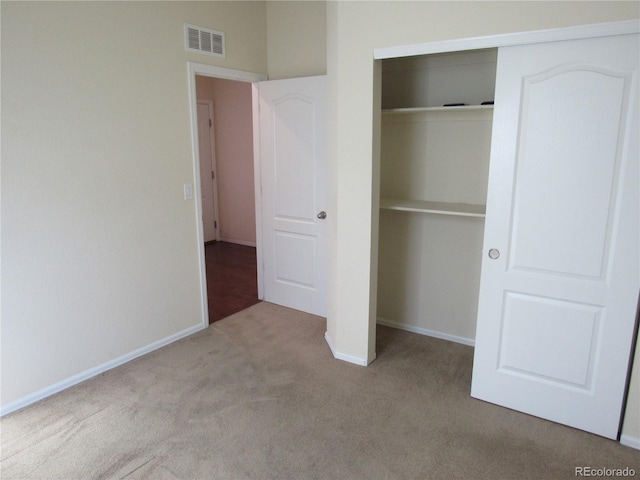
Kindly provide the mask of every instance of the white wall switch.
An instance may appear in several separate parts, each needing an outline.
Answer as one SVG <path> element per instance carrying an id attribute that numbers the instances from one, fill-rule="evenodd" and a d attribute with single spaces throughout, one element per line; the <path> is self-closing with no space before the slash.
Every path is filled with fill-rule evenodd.
<path id="1" fill-rule="evenodd" d="M 193 185 L 191 184 L 184 184 L 184 199 L 187 200 L 192 200 L 193 198 Z"/>

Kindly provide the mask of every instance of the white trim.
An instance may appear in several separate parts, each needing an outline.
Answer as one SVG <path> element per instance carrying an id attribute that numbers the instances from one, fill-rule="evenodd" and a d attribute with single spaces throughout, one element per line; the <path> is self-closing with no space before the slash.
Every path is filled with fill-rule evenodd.
<path id="1" fill-rule="evenodd" d="M 370 362 L 365 359 L 342 353 L 336 350 L 334 347 L 328 332 L 325 332 L 324 338 L 329 347 L 334 358 L 354 364 L 362 366 L 367 366 Z"/>
<path id="2" fill-rule="evenodd" d="M 640 450 L 640 438 L 634 437 L 627 435 L 622 434 L 620 438 L 620 443 L 625 446 L 639 450 Z"/>
<path id="3" fill-rule="evenodd" d="M 256 233 L 256 253 L 258 298 L 264 301 L 264 270 L 262 242 L 262 218 L 261 175 L 260 148 L 260 107 L 259 84 L 255 81 L 252 85 L 252 111 L 253 133 L 253 151 L 255 203 Z"/>
<path id="4" fill-rule="evenodd" d="M 209 119 L 211 123 L 209 132 L 211 147 L 211 168 L 215 174 L 212 180 L 213 208 L 214 206 L 214 221 L 217 225 L 214 229 L 214 241 L 220 240 L 220 226 L 218 204 L 217 170 L 215 138 L 215 125 L 214 104 L 212 100 L 208 99 L 197 99 L 197 104 L 206 104 L 209 109 Z M 197 168 L 201 169 L 200 164 Z"/>
<path id="5" fill-rule="evenodd" d="M 104 372 L 113 369 L 130 361 L 204 329 L 203 325 L 195 325 L 167 337 L 135 350 L 115 359 L 109 361 L 63 380 L 30 394 L 18 399 L 3 406 L 0 412 L 0 416 L 4 416 L 33 404 L 38 401 L 69 388 Z"/>
<path id="6" fill-rule="evenodd" d="M 511 46 L 598 37 L 640 33 L 640 21 L 636 20 L 624 21 L 559 28 L 475 37 L 408 45 L 380 48 L 374 49 L 373 54 L 375 60 L 428 54 Z"/>
<path id="7" fill-rule="evenodd" d="M 225 237 L 221 237 L 218 241 L 235 244 L 252 247 L 256 247 L 257 246 L 256 242 L 252 242 L 241 240 L 230 238 Z"/>
<path id="8" fill-rule="evenodd" d="M 202 221 L 202 208 L 200 174 L 199 150 L 197 120 L 197 106 L 196 75 L 206 76 L 248 82 L 258 82 L 266 79 L 266 75 L 243 71 L 229 69 L 191 62 L 187 62 L 189 100 L 191 124 L 192 152 L 194 176 L 195 221 L 197 233 L 197 248 L 200 266 L 200 280 L 201 300 L 202 326 L 207 327 L 209 322 L 208 305 L 208 297 L 206 277 L 204 236 Z M 258 191 L 255 196 L 259 198 Z"/>
<path id="9" fill-rule="evenodd" d="M 190 63 L 188 63 L 188 80 L 191 124 L 192 144 L 192 152 L 194 176 L 194 189 L 196 229 L 197 237 L 197 245 L 199 264 L 201 299 L 201 320 L 203 327 L 207 325 L 209 320 L 208 305 L 208 295 L 206 279 L 205 251 L 204 242 L 204 235 L 202 219 L 202 207 L 200 173 L 199 144 L 198 133 L 196 79 L 197 69 Z"/>
<path id="10" fill-rule="evenodd" d="M 187 62 L 188 68 L 191 75 L 190 76 L 200 75 L 218 78 L 222 78 L 232 80 L 248 82 L 257 82 L 267 80 L 267 75 L 256 73 L 219 67 L 192 62 Z"/>
<path id="11" fill-rule="evenodd" d="M 475 339 L 448 334 L 433 330 L 428 329 L 421 327 L 399 323 L 394 321 L 378 317 L 377 319 L 377 323 L 385 326 L 423 335 L 445 340 L 470 346 L 475 346 Z"/>

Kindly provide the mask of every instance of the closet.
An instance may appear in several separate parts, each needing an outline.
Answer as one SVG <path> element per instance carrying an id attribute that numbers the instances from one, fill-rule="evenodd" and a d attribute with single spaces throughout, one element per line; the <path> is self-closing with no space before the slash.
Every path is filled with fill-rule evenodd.
<path id="1" fill-rule="evenodd" d="M 637 21 L 616 24 L 512 35 L 494 39 L 474 39 L 428 44 L 422 53 L 413 45 L 398 59 L 394 49 L 375 52 L 382 65 L 382 88 L 377 313 L 379 323 L 475 346 L 471 396 L 611 438 L 617 438 L 633 348 L 640 290 L 640 219 L 639 72 L 640 44 Z"/>
<path id="2" fill-rule="evenodd" d="M 468 344 L 474 343 L 491 138 L 497 49 L 482 50 L 391 59 L 382 61 L 381 188 L 380 197 L 378 323 Z"/>

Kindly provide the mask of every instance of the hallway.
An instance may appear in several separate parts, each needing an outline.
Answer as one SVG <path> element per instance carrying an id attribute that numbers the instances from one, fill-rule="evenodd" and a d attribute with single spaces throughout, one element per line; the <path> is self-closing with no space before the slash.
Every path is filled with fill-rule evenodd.
<path id="1" fill-rule="evenodd" d="M 208 297 L 209 319 L 210 324 L 259 302 L 257 290 L 257 271 L 256 248 L 252 247 L 225 242 L 212 242 L 205 245 L 205 256 Z"/>

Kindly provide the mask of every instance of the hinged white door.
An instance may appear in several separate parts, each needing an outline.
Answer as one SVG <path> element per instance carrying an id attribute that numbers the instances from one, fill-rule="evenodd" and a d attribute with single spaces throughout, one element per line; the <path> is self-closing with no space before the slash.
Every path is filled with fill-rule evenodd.
<path id="1" fill-rule="evenodd" d="M 637 310 L 640 281 L 638 137 L 638 34 L 500 48 L 498 58 L 494 121 L 472 390 L 474 397 L 611 438 L 618 434 Z"/>
<path id="2" fill-rule="evenodd" d="M 209 101 L 198 101 L 197 106 L 198 138 L 200 170 L 201 195 L 202 199 L 202 213 L 204 241 L 206 242 L 218 240 L 216 187 L 213 175 L 215 164 L 215 140 L 213 128 L 213 116 L 212 103 Z"/>
<path id="3" fill-rule="evenodd" d="M 259 82 L 260 108 L 260 144 L 262 213 L 263 291 L 264 300 L 321 316 L 326 316 L 327 274 L 327 177 L 326 144 L 326 76 Z"/>

